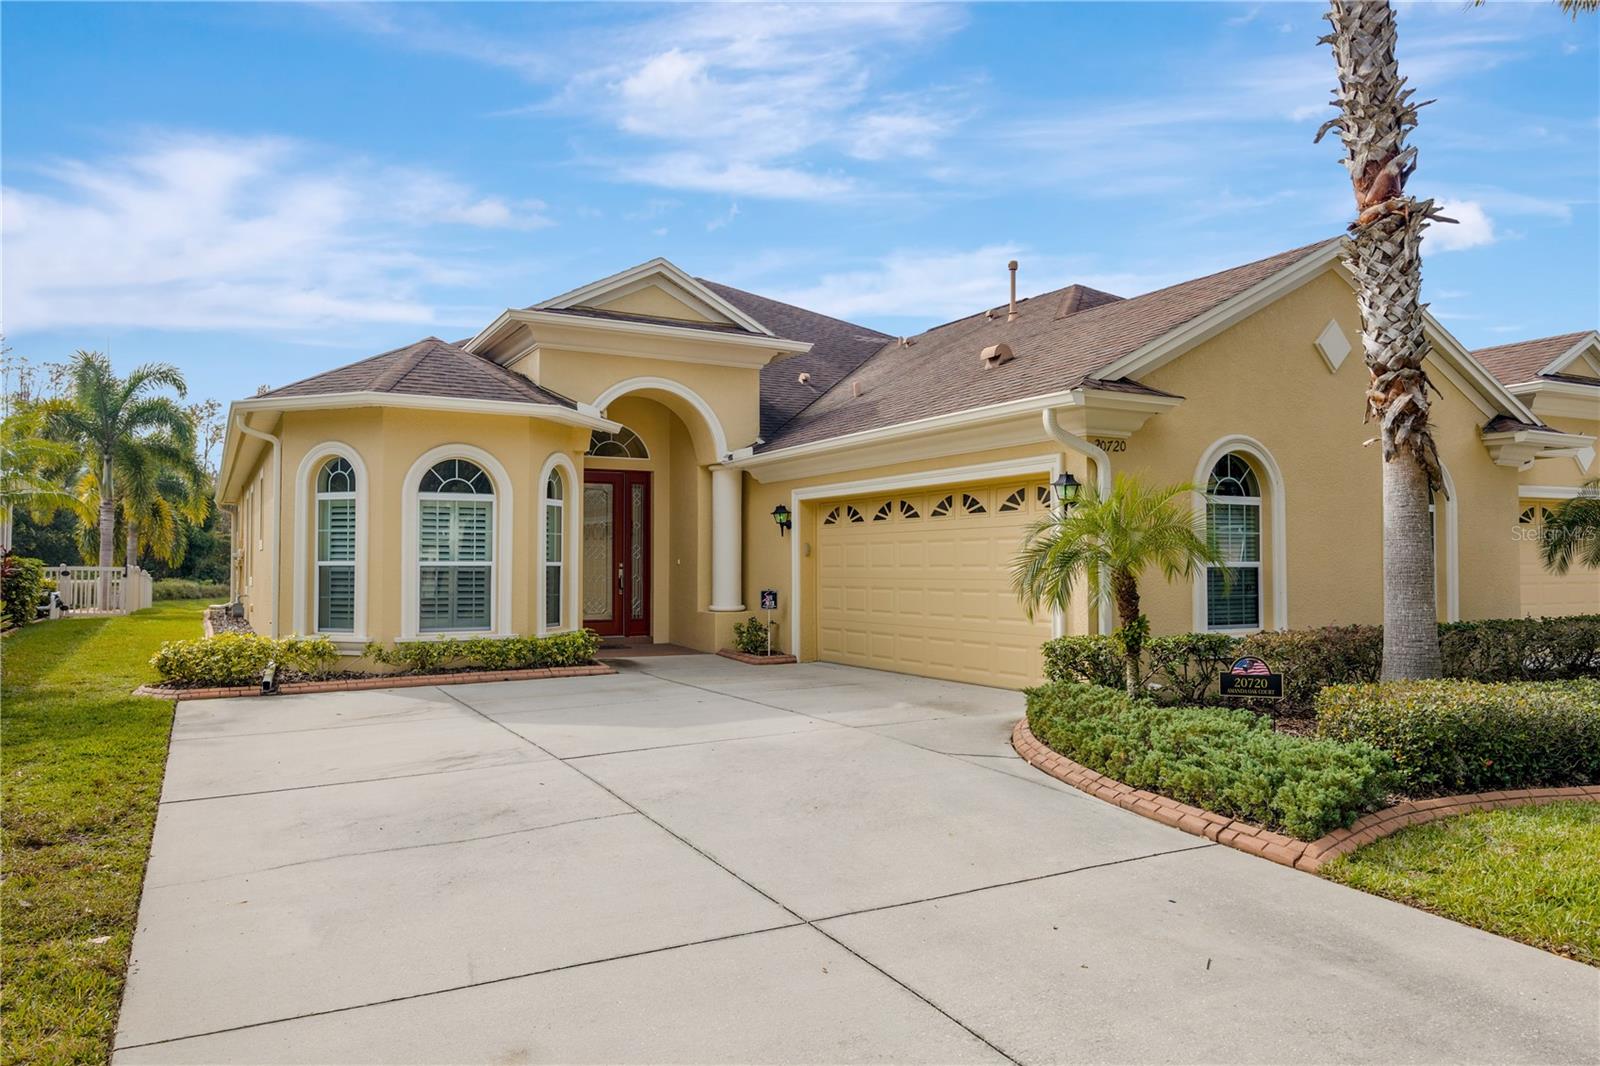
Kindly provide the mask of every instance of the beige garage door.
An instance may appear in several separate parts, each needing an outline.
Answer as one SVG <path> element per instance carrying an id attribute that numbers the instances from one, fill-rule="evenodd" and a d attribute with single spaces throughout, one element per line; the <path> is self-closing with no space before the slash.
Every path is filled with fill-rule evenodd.
<path id="1" fill-rule="evenodd" d="M 825 502 L 818 509 L 818 654 L 825 661 L 1003 687 L 1017 687 L 1041 681 L 1039 645 L 1052 635 L 1047 615 L 1029 623 L 1010 588 L 1011 563 L 1028 525 L 1046 513 L 1050 489 L 1043 482 L 976 485 Z"/>
<path id="2" fill-rule="evenodd" d="M 1522 614 L 1536 617 L 1545 616 L 1600 613 L 1600 573 L 1574 564 L 1565 575 L 1556 576 L 1544 568 L 1540 554 L 1540 532 L 1549 509 L 1558 505 L 1553 502 L 1527 504 L 1516 532 L 1520 541 L 1521 565 Z"/>

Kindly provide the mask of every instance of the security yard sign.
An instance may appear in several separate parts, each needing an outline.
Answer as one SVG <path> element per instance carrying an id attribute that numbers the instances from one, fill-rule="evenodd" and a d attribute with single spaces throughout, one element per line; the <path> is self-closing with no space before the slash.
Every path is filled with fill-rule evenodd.
<path id="1" fill-rule="evenodd" d="M 1244 697 L 1270 699 L 1283 699 L 1283 674 L 1273 673 L 1263 659 L 1252 656 L 1238 658 L 1220 677 L 1220 694 L 1225 697 Z"/>
<path id="2" fill-rule="evenodd" d="M 769 589 L 765 589 L 760 591 L 760 603 L 761 609 L 769 611 L 776 610 L 778 606 L 778 594 L 776 590 Z"/>

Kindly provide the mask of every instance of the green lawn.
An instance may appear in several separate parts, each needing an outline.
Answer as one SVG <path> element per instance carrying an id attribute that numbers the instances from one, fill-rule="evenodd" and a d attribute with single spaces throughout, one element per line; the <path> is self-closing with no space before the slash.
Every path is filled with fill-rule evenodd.
<path id="1" fill-rule="evenodd" d="M 1600 820 L 1600 803 L 1565 802 L 1539 807 L 1523 807 L 1463 815 L 1405 829 L 1327 865 L 1321 872 L 1334 880 L 1600 967 Z"/>
<path id="2" fill-rule="evenodd" d="M 5 878 L 0 898 L 0 984 L 4 1025 L 0 1035 L 0 1062 L 104 1062 L 109 1055 L 164 768 L 173 710 L 171 701 L 131 697 L 132 688 L 155 677 L 147 661 L 163 640 L 199 636 L 204 601 L 168 601 L 126 617 L 69 619 L 32 625 L 4 640 L 3 705 L 0 710 L 0 870 Z"/>

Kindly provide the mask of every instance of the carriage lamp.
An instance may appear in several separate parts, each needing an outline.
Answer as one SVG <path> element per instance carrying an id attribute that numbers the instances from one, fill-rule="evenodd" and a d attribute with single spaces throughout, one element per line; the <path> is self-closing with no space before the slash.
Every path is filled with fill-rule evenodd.
<path id="1" fill-rule="evenodd" d="M 1076 503 L 1080 488 L 1080 484 L 1071 473 L 1063 471 L 1052 484 L 1058 501 L 1066 508 L 1071 509 Z"/>
<path id="2" fill-rule="evenodd" d="M 787 507 L 780 503 L 772 510 L 772 516 L 780 531 L 780 538 L 791 528 L 792 522 L 791 513 Z"/>

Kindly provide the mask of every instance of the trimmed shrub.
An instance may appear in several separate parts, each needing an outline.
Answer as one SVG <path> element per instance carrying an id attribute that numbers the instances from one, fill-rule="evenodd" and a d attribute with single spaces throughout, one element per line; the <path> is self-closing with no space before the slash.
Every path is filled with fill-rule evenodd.
<path id="1" fill-rule="evenodd" d="M 734 643 L 737 650 L 747 655 L 766 655 L 769 649 L 768 626 L 755 616 L 750 616 L 746 622 L 735 623 L 733 630 Z M 777 654 L 777 648 L 773 647 L 773 652 Z"/>
<path id="2" fill-rule="evenodd" d="M 1184 707 L 1164 708 L 1105 687 L 1056 682 L 1027 691 L 1027 716 L 1031 730 L 1043 743 L 1083 765 L 1125 783 L 1220 813 L 1257 823 L 1310 841 L 1383 805 L 1394 781 L 1393 759 L 1365 742 L 1341 742 L 1276 733 L 1267 721 L 1245 709 Z"/>
<path id="3" fill-rule="evenodd" d="M 1239 638 L 1236 654 L 1259 656 L 1284 677 L 1284 698 L 1278 705 L 1283 711 L 1311 712 L 1318 690 L 1330 684 L 1376 682 L 1380 677 L 1382 653 L 1382 626 L 1346 625 L 1313 629 L 1258 632 Z"/>
<path id="4" fill-rule="evenodd" d="M 375 642 L 367 645 L 363 654 L 373 661 L 396 668 L 400 673 L 425 673 L 461 670 L 504 670 L 561 667 L 592 663 L 601 639 L 593 630 L 583 630 L 540 637 L 533 636 L 452 638 L 430 641 L 412 641 L 386 645 Z"/>
<path id="5" fill-rule="evenodd" d="M 165 642 L 150 661 L 163 681 L 188 686 L 236 686 L 258 684 L 267 667 L 275 662 L 281 667 L 313 678 L 325 674 L 337 663 L 339 656 L 335 644 L 325 637 L 305 638 L 292 637 L 277 639 L 246 633 L 227 633 L 207 638 Z"/>
<path id="6" fill-rule="evenodd" d="M 225 599 L 229 593 L 229 586 L 224 583 L 202 582 L 197 580 L 182 578 L 162 578 L 152 582 L 152 599 L 157 600 L 174 600 L 197 599 L 220 600 Z"/>
<path id="7" fill-rule="evenodd" d="M 0 617 L 5 628 L 14 628 L 33 621 L 37 616 L 37 609 L 46 588 L 42 561 L 7 553 L 0 560 Z"/>
<path id="8" fill-rule="evenodd" d="M 1486 681 L 1538 681 L 1600 676 L 1600 615 L 1503 619 L 1448 623 L 1440 626 L 1441 651 L 1445 676 Z"/>
<path id="9" fill-rule="evenodd" d="M 1044 659 L 1044 674 L 1051 682 L 1073 682 L 1117 688 L 1124 686 L 1124 654 L 1120 643 L 1105 635 L 1059 637 L 1046 642 L 1042 647 Z"/>
<path id="10" fill-rule="evenodd" d="M 1600 681 L 1486 683 L 1458 680 L 1433 680 L 1329 687 L 1317 697 L 1318 733 L 1333 740 L 1366 742 L 1392 755 L 1399 769 L 1404 790 L 1413 796 L 1442 795 L 1520 788 L 1553 787 L 1600 783 Z"/>
<path id="11" fill-rule="evenodd" d="M 1179 702 L 1197 704 L 1215 700 L 1217 696 L 1212 691 L 1222 670 L 1235 658 L 1236 639 L 1228 634 L 1214 633 L 1188 633 L 1179 635 L 1150 638 L 1146 646 L 1151 674 L 1164 680 Z"/>

